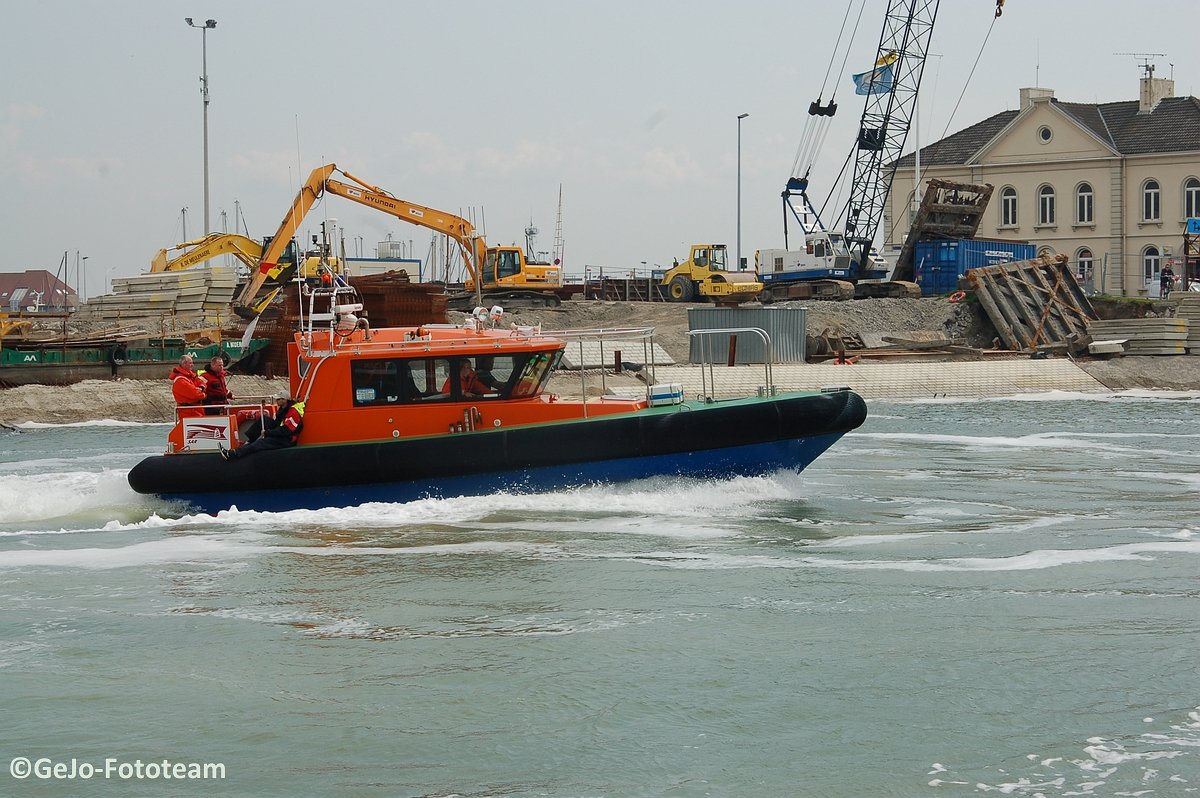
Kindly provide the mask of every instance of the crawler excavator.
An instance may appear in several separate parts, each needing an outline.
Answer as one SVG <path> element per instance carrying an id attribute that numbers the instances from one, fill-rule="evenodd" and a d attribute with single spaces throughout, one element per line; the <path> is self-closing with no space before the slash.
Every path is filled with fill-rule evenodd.
<path id="1" fill-rule="evenodd" d="M 327 192 L 389 214 L 403 221 L 445 234 L 460 246 L 469 277 L 463 293 L 451 295 L 450 306 L 456 309 L 466 309 L 487 303 L 532 303 L 554 306 L 560 301 L 555 289 L 561 288 L 561 270 L 555 265 L 528 263 L 520 247 L 488 247 L 483 238 L 468 221 L 458 216 L 397 198 L 385 190 L 338 168 L 335 164 L 327 164 L 313 170 L 298 194 L 235 303 L 235 311 L 244 317 L 252 317 L 255 313 L 252 303 L 278 262 L 305 216 L 320 197 Z M 331 178 L 335 172 L 340 173 L 349 183 Z"/>

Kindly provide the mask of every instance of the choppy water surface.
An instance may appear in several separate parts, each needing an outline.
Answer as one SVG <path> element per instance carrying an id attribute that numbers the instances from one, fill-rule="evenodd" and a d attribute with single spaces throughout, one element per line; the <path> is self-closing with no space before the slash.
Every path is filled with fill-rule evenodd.
<path id="1" fill-rule="evenodd" d="M 0 776 L 0 794 L 515 796 L 1020 795 L 1170 796 L 1200 794 L 1199 584 L 1200 400 L 1146 395 L 1103 398 L 1052 395 L 1021 400 L 871 405 L 871 418 L 804 473 L 717 482 L 659 480 L 530 496 L 508 495 L 275 514 L 237 512 L 199 517 L 128 491 L 123 475 L 140 457 L 159 450 L 166 428 L 107 425 L 32 428 L 0 438 L 0 683 L 4 697 L 3 758 L 223 762 L 227 774 L 220 784 L 93 777 L 87 781 Z"/>

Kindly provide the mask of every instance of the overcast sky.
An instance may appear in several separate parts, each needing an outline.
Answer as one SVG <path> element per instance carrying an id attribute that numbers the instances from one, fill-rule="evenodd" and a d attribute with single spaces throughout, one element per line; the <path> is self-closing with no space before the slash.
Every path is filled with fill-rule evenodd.
<path id="1" fill-rule="evenodd" d="M 688 0 L 582 2 L 515 0 L 451 3 L 363 2 L 129 1 L 47 2 L 8 4 L 0 49 L 0 172 L 7 239 L 1 271 L 57 267 L 66 251 L 73 285 L 77 261 L 86 255 L 89 295 L 107 278 L 145 272 L 156 250 L 184 241 L 181 209 L 187 207 L 187 237 L 199 237 L 203 223 L 201 32 L 185 25 L 184 16 L 219 22 L 208 34 L 211 227 L 233 231 L 236 201 L 254 238 L 274 233 L 303 176 L 329 161 L 406 200 L 475 217 L 493 244 L 521 243 L 530 220 L 540 228 L 539 250 L 552 247 L 560 186 L 567 271 L 668 263 L 695 242 L 737 243 L 737 115 L 748 112 L 741 129 L 741 250 L 750 259 L 757 248 L 783 246 L 780 192 L 789 177 L 809 104 L 819 92 L 846 8 L 844 3 Z M 925 143 L 1016 105 L 1020 87 L 1040 85 L 1073 102 L 1102 102 L 1137 98 L 1140 59 L 1115 53 L 1157 53 L 1158 77 L 1175 77 L 1177 95 L 1200 94 L 1200 5 L 1193 0 L 1007 0 L 956 115 L 949 117 L 992 23 L 993 0 L 942 1 L 922 90 L 921 138 Z M 850 62 L 836 82 L 839 112 L 813 176 L 812 195 L 822 201 L 849 148 L 866 98 L 854 96 L 849 74 L 870 68 L 882 25 L 885 0 L 868 0 Z M 432 234 L 333 196 L 314 208 L 302 229 L 310 233 L 324 217 L 338 218 L 353 256 L 360 236 L 368 256 L 388 233 L 425 253 Z"/>

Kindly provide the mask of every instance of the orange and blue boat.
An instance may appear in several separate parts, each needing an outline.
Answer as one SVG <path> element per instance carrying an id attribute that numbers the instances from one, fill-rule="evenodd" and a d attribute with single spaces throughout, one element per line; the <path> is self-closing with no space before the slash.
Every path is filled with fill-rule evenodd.
<path id="1" fill-rule="evenodd" d="M 865 402 L 849 389 L 762 395 L 730 400 L 686 399 L 680 386 L 649 384 L 642 395 L 562 399 L 546 389 L 570 342 L 588 334 L 499 328 L 483 313 L 461 326 L 439 325 L 371 330 L 352 289 L 337 285 L 304 289 L 309 310 L 289 347 L 290 394 L 304 404 L 303 427 L 296 445 L 225 461 L 219 449 L 244 446 L 246 427 L 270 402 L 258 401 L 221 407 L 219 414 L 178 418 L 169 435 L 166 453 L 141 460 L 128 474 L 131 488 L 209 512 L 231 508 L 275 511 L 518 491 L 539 491 L 660 476 L 724 477 L 803 469 L 866 418 Z"/>

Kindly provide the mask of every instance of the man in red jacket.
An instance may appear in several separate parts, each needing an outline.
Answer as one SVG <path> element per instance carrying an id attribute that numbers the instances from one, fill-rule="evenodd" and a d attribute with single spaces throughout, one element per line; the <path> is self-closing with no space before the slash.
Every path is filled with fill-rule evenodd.
<path id="1" fill-rule="evenodd" d="M 202 374 L 205 384 L 205 393 L 204 404 L 210 406 L 206 412 L 209 416 L 221 414 L 222 408 L 213 406 L 226 405 L 232 401 L 234 397 L 227 385 L 226 379 L 227 375 L 222 356 L 218 355 L 211 359 L 209 369 Z"/>
<path id="2" fill-rule="evenodd" d="M 178 365 L 173 367 L 169 375 L 172 389 L 172 394 L 178 408 L 178 417 L 197 417 L 205 414 L 202 405 L 206 395 L 205 383 L 202 377 L 195 372 L 193 362 L 193 355 L 186 354 L 181 357 Z"/>

